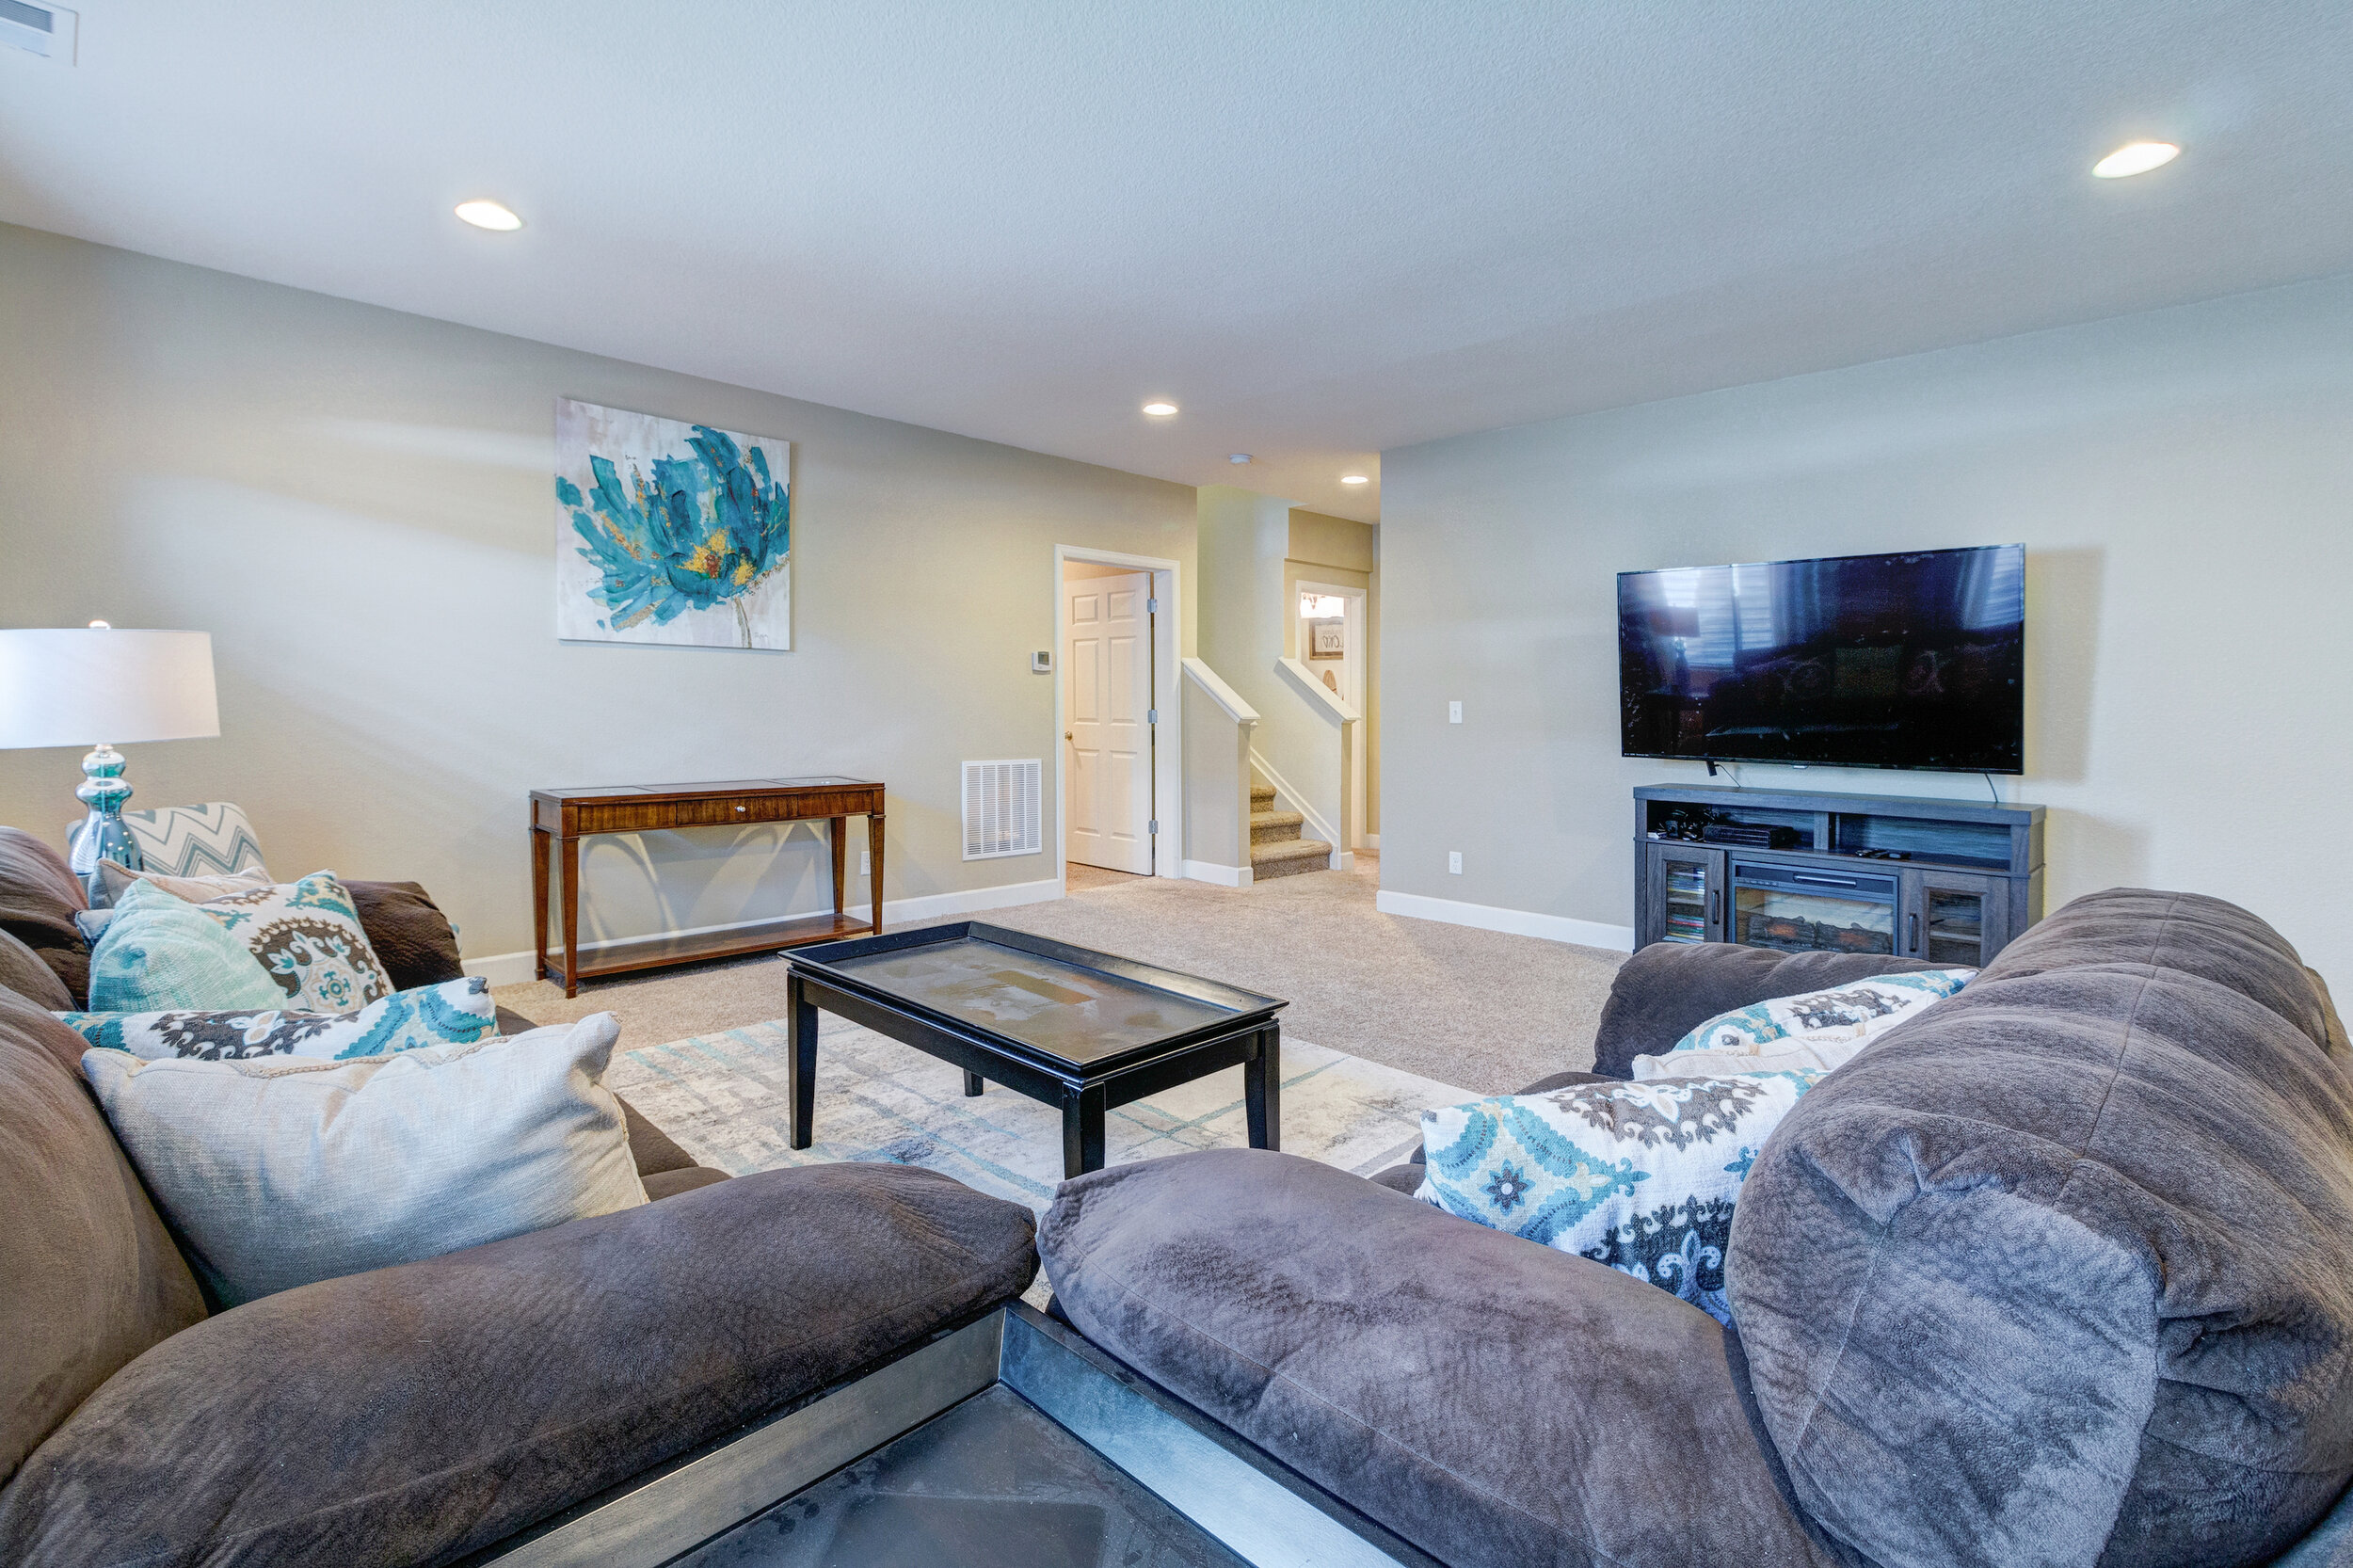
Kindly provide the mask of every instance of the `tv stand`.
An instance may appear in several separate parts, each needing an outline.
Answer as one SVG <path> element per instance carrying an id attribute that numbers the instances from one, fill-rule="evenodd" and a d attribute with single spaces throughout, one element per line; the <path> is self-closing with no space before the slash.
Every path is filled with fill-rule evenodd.
<path id="1" fill-rule="evenodd" d="M 2043 915 L 2044 807 L 1705 785 L 1635 788 L 1637 947 L 1657 942 L 1733 942 L 1788 952 L 1879 952 L 1961 967 L 1980 967 Z"/>

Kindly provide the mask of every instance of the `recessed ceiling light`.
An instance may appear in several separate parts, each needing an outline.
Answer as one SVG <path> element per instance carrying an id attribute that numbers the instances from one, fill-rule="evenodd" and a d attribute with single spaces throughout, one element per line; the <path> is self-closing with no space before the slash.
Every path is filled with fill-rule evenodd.
<path id="1" fill-rule="evenodd" d="M 1355 486 L 1369 483 L 1369 475 L 1359 474 L 1348 474 L 1341 476 L 1340 482 L 1345 485 Z"/>
<path id="2" fill-rule="evenodd" d="M 1148 416 L 1159 417 L 1174 416 L 1179 411 L 1177 406 L 1172 403 L 1163 401 L 1146 402 L 1142 408 L 1142 412 Z"/>
<path id="3" fill-rule="evenodd" d="M 484 198 L 461 202 L 455 209 L 456 216 L 468 224 L 483 229 L 497 232 L 513 232 L 522 227 L 522 220 L 509 209 L 500 202 Z"/>
<path id="4" fill-rule="evenodd" d="M 2147 172 L 2169 163 L 2179 155 L 2180 148 L 2171 143 L 2146 141 L 2130 143 L 2120 148 L 2096 163 L 2092 169 L 2093 176 L 2105 179 L 2124 178 Z"/>
<path id="5" fill-rule="evenodd" d="M 1235 465 L 1249 465 L 1253 460 L 1252 455 L 1245 453 L 1234 453 L 1229 455 L 1229 463 Z"/>

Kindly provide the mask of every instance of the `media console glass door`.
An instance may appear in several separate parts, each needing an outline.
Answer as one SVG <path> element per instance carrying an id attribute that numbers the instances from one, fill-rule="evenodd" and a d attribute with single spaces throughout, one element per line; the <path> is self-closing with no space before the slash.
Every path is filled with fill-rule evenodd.
<path id="1" fill-rule="evenodd" d="M 2009 885 L 2004 879 L 1934 871 L 1910 872 L 1911 890 L 1905 924 L 1905 955 L 1953 967 L 1981 967 L 2009 941 Z"/>
<path id="2" fill-rule="evenodd" d="M 1696 847 L 1652 845 L 1647 854 L 1648 896 L 1644 903 L 1647 929 L 1641 935 L 1643 945 L 1652 942 L 1701 943 L 1725 940 L 1724 851 Z"/>

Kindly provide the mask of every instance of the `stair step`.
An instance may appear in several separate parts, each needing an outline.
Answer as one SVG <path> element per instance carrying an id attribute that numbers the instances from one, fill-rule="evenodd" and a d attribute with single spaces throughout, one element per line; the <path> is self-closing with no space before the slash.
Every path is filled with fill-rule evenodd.
<path id="1" fill-rule="evenodd" d="M 1251 815 L 1251 840 L 1254 844 L 1276 842 L 1299 839 L 1305 818 L 1303 813 L 1292 811 L 1259 810 Z"/>
<path id="2" fill-rule="evenodd" d="M 1275 790 L 1270 785 L 1254 782 L 1249 792 L 1254 812 L 1272 808 L 1276 793 Z"/>
<path id="3" fill-rule="evenodd" d="M 1296 840 L 1272 843 L 1255 842 L 1250 850 L 1254 882 L 1279 876 L 1297 874 L 1328 869 L 1332 846 L 1321 840 Z"/>

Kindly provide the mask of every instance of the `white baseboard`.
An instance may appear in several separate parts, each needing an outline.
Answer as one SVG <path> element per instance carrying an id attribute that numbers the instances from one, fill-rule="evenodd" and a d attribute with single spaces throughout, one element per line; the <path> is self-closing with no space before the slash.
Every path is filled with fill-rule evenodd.
<path id="1" fill-rule="evenodd" d="M 1337 871 L 1345 871 L 1353 869 L 1355 859 L 1353 852 L 1336 848 L 1330 856 L 1330 869 Z"/>
<path id="2" fill-rule="evenodd" d="M 1634 950 L 1634 928 L 1384 889 L 1376 894 L 1376 908 L 1385 913 L 1620 952 Z"/>
<path id="3" fill-rule="evenodd" d="M 1236 867 L 1200 860 L 1186 859 L 1181 862 L 1183 878 L 1201 881 L 1226 888 L 1246 888 L 1253 885 L 1254 870 L 1249 866 Z"/>
<path id="4" fill-rule="evenodd" d="M 1381 839 L 1379 833 L 1369 833 L 1362 836 L 1364 847 L 1376 851 L 1381 848 Z"/>
<path id="5" fill-rule="evenodd" d="M 898 900 L 885 900 L 884 918 L 887 929 L 934 922 L 989 910 L 1056 900 L 1064 896 L 1065 886 L 1060 877 Z"/>
<path id="6" fill-rule="evenodd" d="M 1064 895 L 1060 879 L 1044 880 L 885 901 L 883 915 L 886 931 L 950 920 L 962 915 L 1058 899 Z M 483 976 L 494 986 L 532 981 L 536 959 L 534 952 L 525 951 L 464 959 L 465 973 Z M 689 936 L 737 929 L 760 922 L 770 916 L 653 935 L 662 936 Z M 584 956 L 623 942 L 647 939 L 628 936 L 581 944 Z"/>

